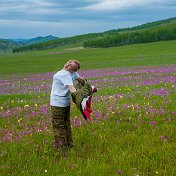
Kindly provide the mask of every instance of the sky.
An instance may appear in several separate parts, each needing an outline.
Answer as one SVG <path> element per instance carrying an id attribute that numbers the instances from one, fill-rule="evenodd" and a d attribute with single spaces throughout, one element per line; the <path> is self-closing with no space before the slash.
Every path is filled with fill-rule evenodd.
<path id="1" fill-rule="evenodd" d="M 146 23 L 169 18 L 176 17 L 176 0 L 0 0 L 0 38 L 12 39 L 21 38 L 29 39 L 34 37 L 51 35 L 62 38 L 63 37 L 68 37 L 83 34 L 90 33 L 107 31 L 108 30 L 121 28 L 130 27 Z"/>

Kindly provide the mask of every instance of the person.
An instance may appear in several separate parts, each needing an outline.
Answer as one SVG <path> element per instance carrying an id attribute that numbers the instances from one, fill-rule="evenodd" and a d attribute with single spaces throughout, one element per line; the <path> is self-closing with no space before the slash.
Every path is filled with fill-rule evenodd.
<path id="1" fill-rule="evenodd" d="M 68 149 L 73 147 L 73 143 L 71 126 L 70 121 L 70 101 L 71 97 L 70 94 L 76 92 L 76 89 L 73 84 L 76 79 L 79 83 L 80 83 L 84 84 L 84 80 L 82 77 L 81 78 L 77 72 L 80 68 L 80 62 L 77 60 L 70 60 L 64 65 L 63 69 L 54 74 L 50 98 L 51 114 L 52 118 L 52 122 L 54 138 L 54 147 L 61 152 L 65 151 Z"/>

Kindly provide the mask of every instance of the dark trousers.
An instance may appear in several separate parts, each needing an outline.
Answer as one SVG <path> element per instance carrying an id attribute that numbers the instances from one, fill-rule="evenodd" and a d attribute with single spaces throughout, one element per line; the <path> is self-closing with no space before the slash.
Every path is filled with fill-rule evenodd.
<path id="1" fill-rule="evenodd" d="M 52 123 L 54 136 L 54 146 L 58 149 L 65 149 L 69 148 L 73 146 L 72 134 L 70 120 L 70 106 L 66 107 L 59 107 L 51 106 Z"/>

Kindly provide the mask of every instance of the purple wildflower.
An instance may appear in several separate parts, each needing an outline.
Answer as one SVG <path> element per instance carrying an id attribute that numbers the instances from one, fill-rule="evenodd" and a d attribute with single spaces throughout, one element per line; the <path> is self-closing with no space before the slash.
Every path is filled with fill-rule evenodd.
<path id="1" fill-rule="evenodd" d="M 153 122 L 152 120 L 151 125 L 156 125 L 157 124 L 154 120 Z"/>
<path id="2" fill-rule="evenodd" d="M 165 139 L 165 136 L 160 136 L 161 139 Z"/>
<path id="3" fill-rule="evenodd" d="M 116 169 L 116 174 L 120 175 L 124 173 L 123 171 L 118 169 L 117 171 Z"/>

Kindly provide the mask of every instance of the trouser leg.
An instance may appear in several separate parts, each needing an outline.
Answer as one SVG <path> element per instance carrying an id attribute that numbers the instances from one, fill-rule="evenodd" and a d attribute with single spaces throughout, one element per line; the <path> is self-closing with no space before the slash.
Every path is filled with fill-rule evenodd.
<path id="1" fill-rule="evenodd" d="M 66 112 L 67 110 L 67 115 L 65 121 L 65 127 L 67 135 L 67 141 L 68 147 L 73 147 L 72 131 L 71 129 L 70 118 L 70 107 L 67 107 L 67 108 Z"/>
<path id="2" fill-rule="evenodd" d="M 55 107 L 51 106 L 52 118 L 53 131 L 54 135 L 54 140 L 55 146 L 58 150 L 60 148 L 62 149 L 66 147 L 67 147 L 68 143 L 67 145 L 67 132 L 65 126 L 65 119 L 67 116 L 66 111 L 67 113 L 65 106 L 64 108 L 62 107 Z"/>

